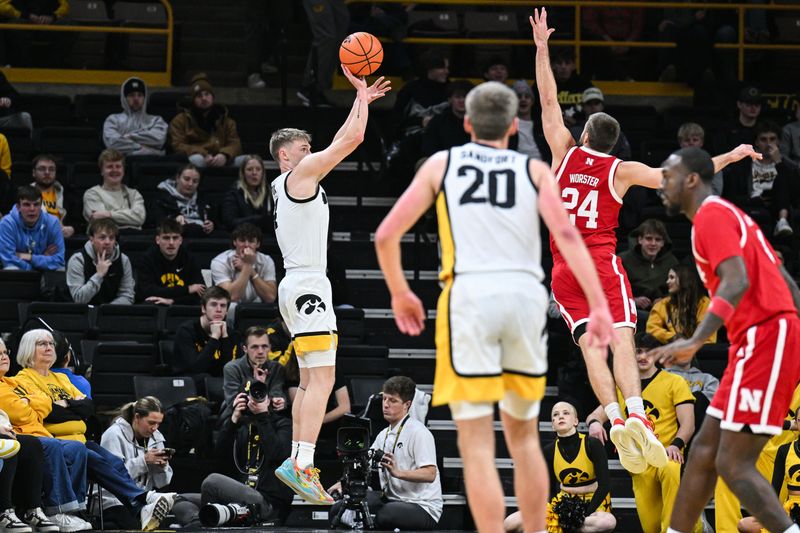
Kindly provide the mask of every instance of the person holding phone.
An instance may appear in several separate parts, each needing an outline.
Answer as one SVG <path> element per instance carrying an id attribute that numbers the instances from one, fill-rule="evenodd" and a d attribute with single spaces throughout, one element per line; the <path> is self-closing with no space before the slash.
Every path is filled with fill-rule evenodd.
<path id="1" fill-rule="evenodd" d="M 165 438 L 158 429 L 164 417 L 164 410 L 159 400 L 151 396 L 147 396 L 124 405 L 117 412 L 117 416 L 101 438 L 101 446 L 122 459 L 129 474 L 136 484 L 143 489 L 149 491 L 164 487 L 170 483 L 174 472 L 169 462 L 175 449 L 165 448 Z M 119 500 L 107 491 L 102 492 L 102 505 L 105 515 L 106 528 L 111 524 L 121 529 L 136 528 L 136 523 Z"/>

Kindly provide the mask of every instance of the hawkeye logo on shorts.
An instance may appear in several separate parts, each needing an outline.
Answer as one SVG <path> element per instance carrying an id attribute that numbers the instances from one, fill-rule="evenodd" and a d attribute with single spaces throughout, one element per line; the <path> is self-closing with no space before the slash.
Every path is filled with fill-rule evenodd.
<path id="1" fill-rule="evenodd" d="M 306 294 L 297 298 L 295 304 L 298 312 L 308 315 L 310 315 L 316 312 L 321 314 L 326 311 L 326 306 L 320 297 L 314 294 Z"/>

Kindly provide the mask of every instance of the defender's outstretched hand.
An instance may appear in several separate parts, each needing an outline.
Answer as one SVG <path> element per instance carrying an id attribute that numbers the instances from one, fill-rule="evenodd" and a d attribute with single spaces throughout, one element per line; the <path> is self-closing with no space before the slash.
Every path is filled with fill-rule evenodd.
<path id="1" fill-rule="evenodd" d="M 541 12 L 535 9 L 533 16 L 529 17 L 534 41 L 537 47 L 547 47 L 550 35 L 556 30 L 547 27 L 547 15 L 546 8 L 542 7 Z"/>
<path id="2" fill-rule="evenodd" d="M 745 157 L 749 157 L 754 160 L 761 160 L 763 156 L 761 153 L 755 151 L 752 145 L 748 144 L 739 144 L 731 153 L 734 159 L 734 161 L 738 161 L 745 158 Z"/>
<path id="3" fill-rule="evenodd" d="M 392 297 L 392 308 L 398 328 L 402 333 L 417 337 L 425 328 L 424 322 L 426 314 L 421 301 L 411 290 L 398 294 Z"/>
<path id="4" fill-rule="evenodd" d="M 691 339 L 681 339 L 649 351 L 648 354 L 654 354 L 656 361 L 660 362 L 662 365 L 669 366 L 676 363 L 683 363 L 691 361 L 694 355 L 702 345 L 697 343 Z"/>

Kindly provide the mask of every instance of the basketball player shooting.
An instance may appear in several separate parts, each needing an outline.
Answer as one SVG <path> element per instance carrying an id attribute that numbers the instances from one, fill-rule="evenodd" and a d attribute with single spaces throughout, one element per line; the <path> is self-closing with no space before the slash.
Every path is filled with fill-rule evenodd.
<path id="1" fill-rule="evenodd" d="M 305 500 L 314 503 L 331 505 L 333 500 L 320 484 L 318 470 L 313 466 L 315 446 L 325 412 L 326 404 L 334 383 L 337 340 L 336 322 L 331 295 L 331 287 L 326 275 L 327 241 L 329 222 L 329 209 L 327 197 L 320 183 L 339 163 L 356 149 L 363 141 L 368 118 L 368 105 L 390 91 L 390 82 L 380 77 L 369 87 L 363 78 L 357 78 L 343 65 L 341 70 L 358 92 L 347 119 L 327 148 L 317 153 L 311 153 L 310 136 L 305 131 L 289 128 L 276 131 L 270 138 L 270 152 L 280 168 L 282 174 L 272 182 L 271 189 L 275 204 L 275 225 L 277 240 L 283 256 L 286 273 L 278 288 L 280 310 L 291 334 L 300 372 L 300 385 L 292 408 L 293 422 L 292 454 L 276 471 L 276 476 Z"/>
<path id="2" fill-rule="evenodd" d="M 572 223 L 582 234 L 596 267 L 609 304 L 616 332 L 610 346 L 614 355 L 612 372 L 608 367 L 606 350 L 590 347 L 585 334 L 587 326 L 591 325 L 588 306 L 575 276 L 566 265 L 561 247 L 551 239 L 553 266 L 551 288 L 558 307 L 583 355 L 592 387 L 612 424 L 610 436 L 619 453 L 621 463 L 626 470 L 636 474 L 641 473 L 650 465 L 660 468 L 666 465 L 668 458 L 663 445 L 659 442 L 645 413 L 636 361 L 633 335 L 636 327 L 636 309 L 628 279 L 621 262 L 615 254 L 618 216 L 626 192 L 634 184 L 657 190 L 661 184 L 663 170 L 632 161 L 622 161 L 608 154 L 618 139 L 620 128 L 618 122 L 606 113 L 595 113 L 588 118 L 578 146 L 564 124 L 549 56 L 548 41 L 554 29 L 547 27 L 547 10 L 543 8 L 530 18 L 536 50 L 536 78 L 542 109 L 542 126 L 552 154 L 552 167 L 561 189 L 561 197 Z M 736 160 L 756 155 L 751 145 L 742 145 L 713 159 L 715 173 Z M 628 412 L 627 421 L 623 416 L 616 395 L 616 386 L 621 390 Z"/>
<path id="3" fill-rule="evenodd" d="M 540 447 L 537 421 L 547 373 L 546 309 L 548 300 L 541 263 L 540 215 L 563 250 L 566 263 L 574 270 L 592 318 L 584 341 L 599 351 L 605 351 L 613 332 L 607 302 L 590 257 L 576 229 L 570 223 L 548 166 L 507 148 L 509 136 L 518 131 L 517 98 L 511 88 L 497 82 L 485 82 L 467 94 L 464 127 L 473 142 L 434 154 L 422 165 L 410 185 L 378 228 L 375 238 L 378 259 L 390 292 L 395 320 L 401 332 L 417 336 L 424 328 L 425 312 L 421 301 L 410 289 L 402 270 L 400 240 L 435 202 L 436 206 L 442 259 L 440 278 L 445 285 L 438 300 L 436 324 L 436 364 L 433 405 L 448 404 L 457 427 L 459 452 L 463 460 L 467 498 L 478 530 L 482 533 L 503 533 L 504 510 L 503 491 L 495 464 L 493 415 L 495 403 L 499 403 L 504 432 L 515 467 L 515 489 L 525 532 L 545 531 L 545 504 L 548 492 L 548 475 Z"/>

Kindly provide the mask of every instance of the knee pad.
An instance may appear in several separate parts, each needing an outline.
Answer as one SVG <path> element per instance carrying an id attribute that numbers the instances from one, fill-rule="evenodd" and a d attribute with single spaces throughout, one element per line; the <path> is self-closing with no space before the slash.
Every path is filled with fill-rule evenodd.
<path id="1" fill-rule="evenodd" d="M 468 420 L 475 419 L 487 416 L 492 417 L 494 412 L 494 404 L 490 402 L 474 402 L 461 401 L 449 403 L 449 406 L 451 410 L 452 420 Z"/>
<path id="2" fill-rule="evenodd" d="M 499 404 L 500 409 L 513 418 L 520 420 L 531 420 L 538 417 L 540 413 L 540 408 L 541 402 L 538 400 L 528 400 L 521 397 L 513 391 L 506 391 L 503 398 Z"/>

